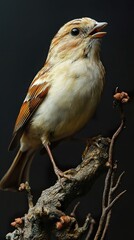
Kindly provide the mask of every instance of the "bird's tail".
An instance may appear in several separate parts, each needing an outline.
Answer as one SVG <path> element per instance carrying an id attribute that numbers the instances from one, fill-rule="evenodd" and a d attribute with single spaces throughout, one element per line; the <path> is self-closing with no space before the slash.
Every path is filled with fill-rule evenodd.
<path id="1" fill-rule="evenodd" d="M 19 187 L 21 183 L 24 183 L 29 180 L 29 172 L 32 160 L 35 154 L 35 151 L 33 150 L 28 150 L 24 152 L 23 152 L 20 150 L 19 150 L 12 164 L 9 169 L 1 180 L 0 183 L 0 189 L 5 190 L 10 190 L 14 191 L 18 190 Z"/>

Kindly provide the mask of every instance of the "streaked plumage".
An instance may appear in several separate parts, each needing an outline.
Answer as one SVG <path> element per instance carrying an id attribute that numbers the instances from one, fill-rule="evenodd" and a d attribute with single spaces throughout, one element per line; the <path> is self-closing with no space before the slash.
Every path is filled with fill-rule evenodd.
<path id="1" fill-rule="evenodd" d="M 88 18 L 81 18 L 69 22 L 62 27 L 55 36 L 51 43 L 46 63 L 36 76 L 29 87 L 28 92 L 20 110 L 15 126 L 12 140 L 8 149 L 13 149 L 20 143 L 20 148 L 18 153 L 10 168 L 0 183 L 0 189 L 17 189 L 20 183 L 28 180 L 30 165 L 36 151 L 42 147 L 42 144 L 46 149 L 54 166 L 54 170 L 58 177 L 64 175 L 57 167 L 55 164 L 49 148 L 49 143 L 71 136 L 85 126 L 94 113 L 99 102 L 103 89 L 105 72 L 99 56 L 100 43 L 99 39 L 105 35 L 105 32 L 100 31 L 107 23 L 99 23 L 92 19 Z"/>

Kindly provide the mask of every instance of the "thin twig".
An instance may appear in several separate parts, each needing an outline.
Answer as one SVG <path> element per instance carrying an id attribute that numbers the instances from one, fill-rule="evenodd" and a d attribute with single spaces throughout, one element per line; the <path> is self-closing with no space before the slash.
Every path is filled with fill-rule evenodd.
<path id="1" fill-rule="evenodd" d="M 103 240 L 105 236 L 110 222 L 112 211 L 110 210 L 107 216 L 105 225 L 104 229 L 102 233 L 101 240 Z"/>
<path id="2" fill-rule="evenodd" d="M 120 183 L 123 176 L 125 172 L 126 171 L 123 171 L 118 178 L 118 179 L 115 185 L 112 189 L 112 193 L 114 193 L 117 189 Z"/>
<path id="3" fill-rule="evenodd" d="M 92 234 L 94 228 L 95 222 L 93 218 L 91 221 L 91 222 L 89 230 L 87 235 L 85 239 L 85 240 L 89 240 Z"/>
<path id="4" fill-rule="evenodd" d="M 24 191 L 25 190 L 27 194 L 28 203 L 29 209 L 33 207 L 34 206 L 33 201 L 33 196 L 31 192 L 31 188 L 28 182 L 26 181 L 25 183 L 21 183 L 19 187 L 19 191 Z"/>
<path id="5" fill-rule="evenodd" d="M 125 189 L 124 191 L 123 191 L 117 195 L 106 209 L 106 212 L 109 212 L 109 209 L 110 211 L 113 206 L 117 201 L 126 191 Z"/>
<path id="6" fill-rule="evenodd" d="M 104 227 L 104 223 L 106 218 L 106 213 L 104 210 L 103 212 L 100 219 L 98 228 L 94 238 L 94 240 L 98 240 L 100 238 L 101 234 L 102 231 Z"/>
<path id="7" fill-rule="evenodd" d="M 109 168 L 109 169 L 106 176 L 105 181 L 103 193 L 102 200 L 102 210 L 105 206 L 106 208 L 107 202 L 107 200 L 109 192 L 109 188 L 110 184 L 109 180 L 111 176 L 111 168 Z"/>
<path id="8" fill-rule="evenodd" d="M 115 163 L 113 160 L 113 152 L 114 144 L 116 139 L 119 135 L 123 128 L 124 124 L 124 114 L 121 106 L 120 108 L 121 112 L 121 121 L 120 125 L 116 131 L 113 135 L 111 141 L 109 149 L 109 154 L 108 163 L 109 169 L 106 176 L 105 181 L 104 189 L 102 199 L 102 213 L 100 219 L 99 224 L 94 240 L 98 240 L 99 239 L 103 240 L 107 231 L 111 217 L 111 210 L 113 206 L 117 201 L 126 191 L 126 190 L 120 193 L 112 200 L 112 195 L 114 191 L 118 188 L 121 178 L 123 174 L 120 175 L 114 187 L 113 186 L 114 182 L 115 170 Z"/>
<path id="9" fill-rule="evenodd" d="M 112 168 L 113 163 L 112 165 L 112 162 L 113 158 L 112 160 L 113 150 L 114 144 L 116 139 L 122 130 L 124 125 L 124 118 L 122 118 L 121 123 L 119 127 L 116 131 L 112 137 L 109 149 L 109 157 L 108 162 Z"/>
<path id="10" fill-rule="evenodd" d="M 113 167 L 113 169 L 110 168 L 109 170 L 111 177 L 109 186 L 109 192 L 107 189 L 108 193 L 107 198 L 108 198 L 107 203 L 108 206 L 112 200 L 112 191 L 110 191 L 110 189 L 112 189 L 115 172 Z M 103 240 L 107 231 L 110 221 L 112 212 L 110 209 L 107 215 L 104 229 L 102 233 L 101 240 Z"/>
<path id="11" fill-rule="evenodd" d="M 79 201 L 77 204 L 76 202 L 76 204 L 73 209 L 73 210 L 70 215 L 71 217 L 75 217 L 75 214 L 78 207 L 80 203 Z"/>
<path id="12" fill-rule="evenodd" d="M 27 194 L 28 198 L 28 202 L 29 208 L 32 208 L 34 206 L 33 201 L 33 196 L 31 192 L 31 188 L 28 182 L 25 183 L 25 188 L 27 192 L 28 196 Z"/>

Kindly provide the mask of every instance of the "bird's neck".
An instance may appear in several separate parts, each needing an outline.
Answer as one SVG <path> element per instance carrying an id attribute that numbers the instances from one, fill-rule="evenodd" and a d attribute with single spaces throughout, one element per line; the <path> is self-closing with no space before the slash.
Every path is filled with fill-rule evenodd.
<path id="1" fill-rule="evenodd" d="M 100 41 L 96 40 L 94 40 L 94 42 L 89 46 L 89 50 L 87 54 L 88 59 L 92 61 L 98 61 L 96 62 L 100 61 Z"/>

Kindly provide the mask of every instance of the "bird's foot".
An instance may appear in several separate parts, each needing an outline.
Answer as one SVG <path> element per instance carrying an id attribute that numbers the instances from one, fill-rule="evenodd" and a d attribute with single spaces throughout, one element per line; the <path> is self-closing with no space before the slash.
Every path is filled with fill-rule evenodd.
<path id="1" fill-rule="evenodd" d="M 62 179 L 65 178 L 69 180 L 71 180 L 73 178 L 71 174 L 68 174 L 67 170 L 66 172 L 61 171 L 59 168 L 55 167 L 54 170 L 55 173 L 62 187 L 65 188 L 63 186 Z"/>

